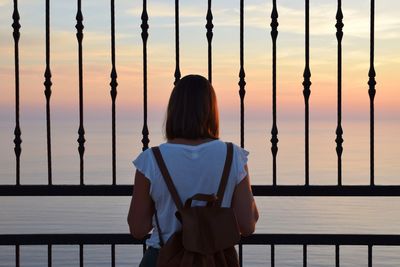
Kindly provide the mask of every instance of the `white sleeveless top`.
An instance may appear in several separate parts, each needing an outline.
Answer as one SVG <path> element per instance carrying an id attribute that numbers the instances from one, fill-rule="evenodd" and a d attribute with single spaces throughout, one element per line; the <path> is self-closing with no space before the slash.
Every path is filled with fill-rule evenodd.
<path id="1" fill-rule="evenodd" d="M 216 194 L 218 189 L 226 157 L 226 144 L 219 140 L 215 140 L 198 145 L 189 145 L 166 143 L 161 144 L 159 147 L 165 163 L 180 197 L 182 203 L 197 193 L 212 194 Z M 151 149 L 147 149 L 138 156 L 133 162 L 136 168 L 145 175 L 150 182 L 150 194 L 155 204 L 163 239 L 165 243 L 172 234 L 181 228 L 180 223 L 175 216 L 177 210 L 160 171 L 157 164 Z M 233 159 L 230 174 L 222 203 L 222 207 L 230 207 L 233 193 L 236 185 L 246 177 L 247 173 L 244 167 L 247 162 L 248 152 L 236 145 L 233 145 Z M 150 238 L 145 242 L 149 246 L 159 248 L 159 235 L 153 215 L 153 231 Z M 203 203 L 194 201 L 192 205 L 204 205 Z"/>

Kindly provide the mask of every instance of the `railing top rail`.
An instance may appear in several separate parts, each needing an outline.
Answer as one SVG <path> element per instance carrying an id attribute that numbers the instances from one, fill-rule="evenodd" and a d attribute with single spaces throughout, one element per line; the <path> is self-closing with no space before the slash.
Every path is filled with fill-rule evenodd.
<path id="1" fill-rule="evenodd" d="M 244 245 L 270 245 L 347 245 L 363 245 L 396 246 L 400 245 L 400 235 L 360 234 L 255 234 L 248 237 L 242 238 L 240 243 Z M 87 245 L 98 245 L 117 244 L 121 245 L 128 244 L 143 244 L 143 241 L 134 239 L 130 234 L 116 234 L 110 233 L 106 234 L 93 233 L 95 234 L 28 234 L 0 235 L 0 245 L 76 245 L 84 244 Z"/>
<path id="2" fill-rule="evenodd" d="M 271 185 L 253 185 L 252 189 L 254 196 L 301 196 L 340 197 L 400 197 L 400 185 L 396 186 L 390 185 L 344 185 L 340 186 L 332 185 Z M 0 196 L 131 196 L 133 191 L 133 185 L 0 185 Z"/>

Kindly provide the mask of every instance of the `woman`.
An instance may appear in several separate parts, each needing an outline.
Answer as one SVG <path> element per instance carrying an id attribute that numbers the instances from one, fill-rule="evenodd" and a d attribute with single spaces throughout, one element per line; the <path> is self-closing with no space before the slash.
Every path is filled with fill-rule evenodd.
<path id="1" fill-rule="evenodd" d="M 211 194 L 216 193 L 219 183 L 227 151 L 225 143 L 219 140 L 219 121 L 216 97 L 213 87 L 204 77 L 197 75 L 189 75 L 182 78 L 173 89 L 169 101 L 165 125 L 165 134 L 167 141 L 159 146 L 162 154 L 182 202 L 197 193 Z M 151 149 L 148 149 L 140 154 L 133 162 L 137 170 L 135 175 L 134 190 L 128 217 L 128 222 L 131 234 L 137 239 L 141 239 L 153 229 L 151 236 L 146 242 L 149 247 L 145 254 L 140 266 L 155 266 L 160 245 L 160 234 L 157 230 L 155 218 L 155 211 L 162 234 L 162 239 L 167 240 L 175 232 L 180 229 L 180 224 L 175 216 L 176 208 L 163 179 Z M 258 219 L 258 211 L 251 190 L 247 166 L 248 151 L 234 145 L 232 166 L 221 207 L 232 207 L 235 213 L 240 231 L 242 236 L 247 236 L 253 233 Z"/>

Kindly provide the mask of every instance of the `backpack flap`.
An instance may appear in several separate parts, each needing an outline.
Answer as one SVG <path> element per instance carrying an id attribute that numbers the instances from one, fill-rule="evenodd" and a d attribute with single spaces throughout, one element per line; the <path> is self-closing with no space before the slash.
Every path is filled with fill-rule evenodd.
<path id="1" fill-rule="evenodd" d="M 232 247 L 238 243 L 240 239 L 240 234 L 236 218 L 232 208 L 223 208 L 214 206 L 210 207 L 200 207 L 185 207 L 179 212 L 182 220 L 182 241 L 183 245 L 186 250 L 206 255 L 207 254 L 213 254 L 219 251 Z"/>

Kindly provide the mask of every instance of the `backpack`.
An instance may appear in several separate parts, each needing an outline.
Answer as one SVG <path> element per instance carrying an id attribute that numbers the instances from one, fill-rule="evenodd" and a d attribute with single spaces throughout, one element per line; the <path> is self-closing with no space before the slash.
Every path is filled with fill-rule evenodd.
<path id="1" fill-rule="evenodd" d="M 239 229 L 233 208 L 226 208 L 221 206 L 232 163 L 233 153 L 233 147 L 232 143 L 227 143 L 227 154 L 223 171 L 217 194 L 203 194 L 199 193 L 186 200 L 183 206 L 158 147 L 153 147 L 152 150 L 167 187 L 177 208 L 176 216 L 182 225 L 182 228 L 171 236 L 165 244 L 162 238 L 161 231 L 156 213 L 156 222 L 160 238 L 160 243 L 161 247 L 157 261 L 157 267 L 239 267 L 239 263 L 235 245 L 240 241 L 240 234 Z M 191 206 L 193 200 L 198 200 L 207 202 L 206 206 Z"/>

